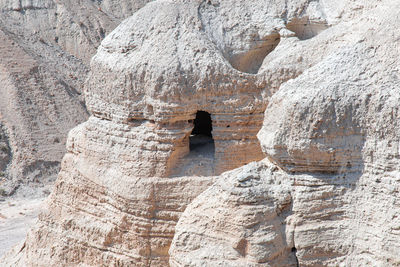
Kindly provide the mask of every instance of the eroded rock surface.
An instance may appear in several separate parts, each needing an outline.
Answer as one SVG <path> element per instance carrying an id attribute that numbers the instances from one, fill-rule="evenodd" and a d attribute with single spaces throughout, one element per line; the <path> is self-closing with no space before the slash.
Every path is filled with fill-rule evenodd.
<path id="1" fill-rule="evenodd" d="M 6 194 L 11 194 L 22 183 L 45 184 L 54 179 L 59 169 L 61 159 L 65 152 L 66 135 L 70 129 L 89 118 L 81 93 L 87 75 L 89 61 L 103 38 L 124 18 L 129 16 L 146 3 L 146 1 L 71 1 L 35 0 L 29 1 L 5 0 L 0 2 L 0 79 L 1 83 L 0 94 L 0 122 L 8 137 L 8 147 L 7 158 L 0 157 L 0 170 L 5 173 L 0 176 L 0 190 L 4 190 Z"/>
<path id="2" fill-rule="evenodd" d="M 395 266 L 400 264 L 398 250 L 400 246 L 397 215 L 400 211 L 398 200 L 399 178 L 399 108 L 399 66 L 396 62 L 400 52 L 395 41 L 400 37 L 394 26 L 400 18 L 393 10 L 399 7 L 397 3 L 386 1 L 381 6 L 368 11 L 362 16 L 330 28 L 330 41 L 325 43 L 326 50 L 340 40 L 342 44 L 315 65 L 296 78 L 282 85 L 278 92 L 274 94 L 265 113 L 264 125 L 258 136 L 268 160 L 254 165 L 250 164 L 234 172 L 227 172 L 189 205 L 179 221 L 170 251 L 172 266 Z M 326 39 L 320 35 L 317 40 Z"/>
<path id="3" fill-rule="evenodd" d="M 377 4 L 343 0 L 332 3 L 305 0 L 298 1 L 153 1 L 126 20 L 105 38 L 91 62 L 91 70 L 84 92 L 90 118 L 70 132 L 60 173 L 54 191 L 49 197 L 46 209 L 24 243 L 3 259 L 4 264 L 22 266 L 60 265 L 65 266 L 265 266 L 380 266 L 400 264 L 397 214 L 400 210 L 397 197 L 399 176 L 398 91 L 398 34 L 395 26 L 400 19 L 397 13 L 400 4 L 389 0 Z M 199 124 L 206 125 L 207 130 L 195 130 Z"/>
<path id="4" fill-rule="evenodd" d="M 296 266 L 296 256 L 291 250 L 293 244 L 293 236 L 285 231 L 288 218 L 292 213 L 292 204 L 291 187 L 292 183 L 288 177 L 271 164 L 261 162 L 257 163 L 253 162 L 241 168 L 225 173 L 219 177 L 215 183 L 191 203 L 182 216 L 176 228 L 173 245 L 170 251 L 171 255 L 170 264 L 176 266 Z"/>

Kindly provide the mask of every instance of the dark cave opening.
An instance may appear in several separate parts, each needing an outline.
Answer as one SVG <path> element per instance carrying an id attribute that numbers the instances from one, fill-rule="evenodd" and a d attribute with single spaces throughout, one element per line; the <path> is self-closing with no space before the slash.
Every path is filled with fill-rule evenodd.
<path id="1" fill-rule="evenodd" d="M 197 111 L 195 120 L 194 121 L 194 127 L 190 135 L 189 140 L 189 147 L 191 152 L 197 152 L 203 154 L 214 154 L 215 147 L 214 146 L 214 140 L 212 136 L 212 122 L 210 113 L 203 111 Z"/>

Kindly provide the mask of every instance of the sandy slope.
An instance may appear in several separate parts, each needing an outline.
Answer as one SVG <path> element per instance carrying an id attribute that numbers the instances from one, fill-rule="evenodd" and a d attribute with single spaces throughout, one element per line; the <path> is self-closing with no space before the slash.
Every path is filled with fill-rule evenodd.
<path id="1" fill-rule="evenodd" d="M 0 257 L 4 255 L 11 247 L 17 244 L 23 240 L 29 228 L 36 222 L 38 214 L 41 210 L 41 204 L 45 198 L 26 198 L 21 196 L 19 197 L 4 199 L 0 200 Z"/>

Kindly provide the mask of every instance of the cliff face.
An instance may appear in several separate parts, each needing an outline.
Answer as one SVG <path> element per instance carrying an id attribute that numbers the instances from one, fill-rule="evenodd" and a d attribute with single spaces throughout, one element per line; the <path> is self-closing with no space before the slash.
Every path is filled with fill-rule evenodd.
<path id="1" fill-rule="evenodd" d="M 397 10 L 400 6 L 394 1 L 381 1 L 379 5 L 357 1 L 305 1 L 156 1 L 148 4 L 122 23 L 105 38 L 91 62 L 91 72 L 85 84 L 84 95 L 91 117 L 70 132 L 64 157 L 56 185 L 36 226 L 32 229 L 23 245 L 14 249 L 3 261 L 6 265 L 29 266 L 167 266 L 369 266 L 400 265 L 398 234 L 399 147 L 398 106 L 399 65 L 395 62 L 399 56 L 397 24 L 400 20 Z"/>
<path id="2" fill-rule="evenodd" d="M 88 64 L 103 37 L 118 25 L 121 19 L 130 15 L 137 9 L 144 5 L 146 1 L 123 1 L 121 11 L 115 8 L 116 1 L 104 1 L 100 3 L 89 1 L 26 1 L 8 0 L 0 2 L 0 82 L 0 123 L 4 132 L 2 136 L 7 139 L 7 149 L 2 150 L 8 157 L 0 157 L 1 175 L 0 189 L 6 194 L 10 194 L 21 183 L 33 182 L 44 183 L 58 172 L 61 159 L 65 152 L 66 135 L 70 129 L 86 120 L 88 116 L 82 95 L 82 88 L 88 72 Z"/>
<path id="3" fill-rule="evenodd" d="M 396 11 L 398 3 L 386 2 L 357 18 L 331 27 L 327 33 L 314 38 L 321 50 L 336 48 L 298 77 L 285 83 L 272 97 L 266 110 L 263 127 L 257 136 L 268 159 L 224 174 L 209 188 L 192 202 L 182 216 L 178 224 L 170 252 L 170 266 L 215 266 L 219 265 L 238 266 L 396 266 L 400 264 L 398 221 L 399 203 L 399 107 L 399 50 L 397 41 L 400 36 L 395 25 L 400 18 Z M 299 42 L 303 56 L 307 57 L 308 49 L 317 49 L 311 40 Z"/>

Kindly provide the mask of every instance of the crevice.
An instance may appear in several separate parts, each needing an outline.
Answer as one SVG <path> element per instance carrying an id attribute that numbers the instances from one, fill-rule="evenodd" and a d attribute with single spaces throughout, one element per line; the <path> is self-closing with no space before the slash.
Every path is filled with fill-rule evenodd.
<path id="1" fill-rule="evenodd" d="M 149 121 L 149 120 L 142 118 L 131 117 L 126 120 L 129 125 L 134 126 L 139 126 Z"/>
<path id="2" fill-rule="evenodd" d="M 242 238 L 236 245 L 235 247 L 234 247 L 237 252 L 243 257 L 246 257 L 248 249 L 248 242 L 247 240 Z"/>
<path id="3" fill-rule="evenodd" d="M 106 34 L 104 29 L 101 27 L 100 26 L 99 32 L 100 38 L 103 39 L 104 39 Z"/>
<path id="4" fill-rule="evenodd" d="M 297 253 L 297 251 L 296 247 L 292 247 L 291 251 L 293 254 L 295 258 L 296 263 L 296 267 L 299 267 L 300 266 L 299 263 L 296 253 Z"/>

